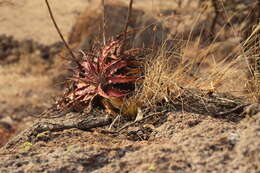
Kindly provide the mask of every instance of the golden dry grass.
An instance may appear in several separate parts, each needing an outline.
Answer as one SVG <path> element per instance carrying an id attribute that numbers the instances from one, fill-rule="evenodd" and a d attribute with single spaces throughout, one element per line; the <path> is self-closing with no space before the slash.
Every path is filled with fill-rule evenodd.
<path id="1" fill-rule="evenodd" d="M 189 36 L 187 40 L 178 40 L 182 43 L 172 48 L 171 55 L 167 55 L 167 53 L 163 46 L 159 50 L 156 56 L 151 59 L 147 64 L 142 88 L 136 96 L 134 100 L 137 100 L 143 104 L 140 105 L 154 105 L 159 102 L 171 99 L 173 93 L 177 96 L 179 92 L 179 86 L 186 88 L 198 88 L 215 92 L 225 92 L 233 94 L 233 95 L 245 98 L 250 101 L 257 101 L 259 98 L 259 74 L 257 60 L 259 56 L 259 33 L 260 25 L 256 26 L 251 35 L 244 42 L 240 39 L 238 26 L 232 25 L 228 31 L 224 28 L 227 26 L 223 26 L 218 31 L 210 44 L 203 43 L 203 35 L 199 35 L 195 40 L 191 39 L 192 34 L 198 21 L 195 20 L 193 26 L 191 26 Z M 254 70 L 254 75 L 249 76 L 249 66 L 253 66 Z M 247 60 L 253 57 L 254 61 L 254 64 L 248 64 Z M 224 36 L 227 38 L 218 42 L 218 37 Z"/>
<path id="2" fill-rule="evenodd" d="M 260 48 L 260 24 L 258 24 L 248 38 L 244 41 L 243 45 L 244 49 L 244 54 L 241 56 L 245 57 L 245 59 L 247 63 L 247 68 L 249 69 L 249 73 L 250 79 L 249 77 L 248 82 L 249 84 L 247 88 L 253 101 L 259 101 L 260 97 L 260 65 L 259 67 L 260 60 L 259 62 L 260 54 L 259 52 Z"/>

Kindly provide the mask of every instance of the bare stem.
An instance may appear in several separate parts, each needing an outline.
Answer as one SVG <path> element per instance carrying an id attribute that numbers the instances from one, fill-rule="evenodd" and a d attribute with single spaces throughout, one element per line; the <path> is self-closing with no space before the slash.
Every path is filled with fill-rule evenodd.
<path id="1" fill-rule="evenodd" d="M 126 22 L 124 29 L 124 36 L 122 45 L 121 52 L 124 51 L 124 44 L 126 39 L 127 31 L 130 20 L 132 13 L 132 8 L 133 0 L 130 0 L 128 8 L 128 12 Z"/>
<path id="2" fill-rule="evenodd" d="M 103 44 L 106 45 L 106 26 L 105 28 L 106 24 L 105 7 L 105 3 L 104 0 L 102 0 L 102 6 L 103 10 L 102 8 L 103 13 L 102 20 L 103 18 L 102 24 L 103 22 Z"/>
<path id="3" fill-rule="evenodd" d="M 130 0 L 129 4 L 127 17 L 125 26 L 124 31 L 125 37 L 126 35 L 129 23 L 130 18 L 132 14 L 132 8 L 133 0 Z"/>
<path id="4" fill-rule="evenodd" d="M 75 55 L 73 53 L 71 49 L 65 40 L 55 20 L 51 9 L 49 4 L 48 0 L 45 0 L 45 2 L 48 8 L 49 14 L 56 29 L 59 35 L 66 47 L 70 54 L 75 60 L 77 59 Z"/>

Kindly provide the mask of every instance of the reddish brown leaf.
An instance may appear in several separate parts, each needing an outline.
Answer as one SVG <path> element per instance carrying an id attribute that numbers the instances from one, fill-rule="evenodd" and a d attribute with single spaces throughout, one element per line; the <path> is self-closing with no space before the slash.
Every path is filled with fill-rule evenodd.
<path id="1" fill-rule="evenodd" d="M 101 96 L 108 99 L 110 98 L 108 94 L 105 92 L 104 91 L 101 86 L 102 85 L 98 85 L 97 89 L 97 93 Z"/>
<path id="2" fill-rule="evenodd" d="M 82 65 L 88 72 L 95 73 L 97 72 L 97 66 L 94 62 L 88 61 L 84 61 L 81 63 Z"/>
<path id="3" fill-rule="evenodd" d="M 124 96 L 130 92 L 126 90 L 121 90 L 113 88 L 110 88 L 106 91 L 107 93 L 110 97 L 115 97 L 119 98 Z"/>
<path id="4" fill-rule="evenodd" d="M 127 61 L 121 60 L 117 60 L 113 62 L 109 64 L 108 64 L 104 70 L 104 75 L 111 75 L 118 71 L 120 69 L 127 66 L 128 65 Z"/>
<path id="5" fill-rule="evenodd" d="M 109 84 L 114 83 L 127 83 L 136 81 L 138 78 L 139 77 L 131 76 L 126 76 L 118 75 L 116 76 L 107 78 L 108 83 L 111 83 Z"/>

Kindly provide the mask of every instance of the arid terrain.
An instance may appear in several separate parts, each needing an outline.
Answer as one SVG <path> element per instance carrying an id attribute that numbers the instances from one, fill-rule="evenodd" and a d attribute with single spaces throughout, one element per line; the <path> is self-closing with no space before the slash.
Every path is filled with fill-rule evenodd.
<path id="1" fill-rule="evenodd" d="M 134 54 L 143 65 L 141 82 L 137 81 L 134 90 L 119 107 L 115 100 L 97 97 L 90 112 L 85 109 L 86 104 L 75 102 L 72 108 L 66 109 L 57 101 L 64 97 L 64 90 L 68 89 L 72 73 L 69 69 L 74 63 L 54 27 L 44 1 L 20 0 L 0 0 L 0 159 L 0 173 L 18 173 L 50 172 L 54 173 L 75 172 L 126 172 L 159 172 L 210 172 L 260 173 L 260 111 L 259 96 L 260 4 L 258 0 L 239 1 L 217 0 L 183 0 L 134 0 L 132 12 L 128 24 L 129 38 L 124 49 L 137 50 Z M 128 13 L 128 0 L 105 0 L 105 26 L 102 22 L 103 10 L 100 0 L 49 0 L 56 21 L 75 55 L 81 56 L 80 50 L 86 53 L 95 52 L 94 46 L 102 45 L 104 33 L 108 43 L 111 39 L 118 39 L 117 35 L 123 33 Z"/>

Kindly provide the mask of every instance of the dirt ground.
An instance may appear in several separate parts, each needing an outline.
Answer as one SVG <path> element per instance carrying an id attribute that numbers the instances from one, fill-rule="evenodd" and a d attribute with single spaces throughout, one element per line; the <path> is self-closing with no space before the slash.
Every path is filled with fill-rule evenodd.
<path id="1" fill-rule="evenodd" d="M 247 105 L 239 109 L 233 99 L 230 103 L 234 104 L 230 113 L 223 117 L 216 116 L 227 110 L 217 110 L 216 115 L 210 114 L 210 109 L 214 109 L 214 103 L 206 103 L 200 111 L 193 111 L 196 106 L 193 100 L 188 101 L 192 106 L 186 105 L 176 109 L 160 108 L 161 113 L 149 120 L 128 127 L 118 134 L 106 132 L 111 125 L 80 130 L 79 125 L 71 126 L 74 117 L 83 117 L 88 115 L 73 112 L 67 113 L 60 117 L 55 117 L 54 113 L 50 113 L 45 117 L 39 118 L 41 113 L 47 110 L 55 103 L 54 98 L 62 94 L 67 72 L 64 68 L 66 62 L 59 56 L 64 54 L 64 48 L 51 21 L 44 1 L 18 0 L 0 0 L 0 132 L 0 172 L 15 173 L 53 172 L 57 173 L 72 172 L 105 172 L 126 172 L 181 172 L 209 172 L 260 173 L 260 104 L 251 104 L 252 99 L 248 99 L 245 90 L 248 79 L 245 62 L 239 57 L 232 65 L 227 64 L 241 49 L 239 42 L 241 38 L 238 34 L 234 34 L 239 27 L 232 28 L 232 32 L 228 30 L 219 32 L 220 36 L 214 44 L 206 45 L 208 34 L 201 38 L 203 42 L 200 46 L 197 39 L 191 40 L 191 44 L 184 49 L 184 60 L 203 57 L 202 69 L 198 73 L 202 79 L 197 80 L 187 87 L 197 86 L 206 89 L 207 97 L 216 86 L 218 92 L 228 92 Z M 178 4 L 169 0 L 161 1 L 140 0 L 134 4 L 134 8 L 144 11 L 159 23 L 168 28 L 168 34 L 174 37 L 181 34 L 185 40 L 189 37 L 189 27 L 194 30 L 194 35 L 200 34 L 199 26 L 210 24 L 204 15 L 200 18 L 196 18 L 197 13 L 191 8 L 187 8 L 189 1 L 183 1 L 182 8 L 178 8 Z M 81 12 L 91 7 L 94 0 L 68 0 L 64 1 L 50 0 L 54 14 L 64 36 L 68 38 L 73 26 Z M 81 37 L 85 39 L 93 32 L 93 28 L 85 30 Z M 223 80 L 207 80 L 209 75 L 213 77 L 219 75 L 224 76 Z M 221 69 L 227 73 L 210 73 L 214 70 Z M 69 124 L 67 128 L 60 128 L 60 124 L 66 126 L 67 121 Z M 49 123 L 50 131 L 46 128 L 45 120 Z M 195 17 L 197 26 L 192 22 Z M 139 35 L 141 40 L 147 38 Z M 101 111 L 102 117 L 107 115 Z M 175 15 L 173 19 L 171 15 Z"/>
<path id="2" fill-rule="evenodd" d="M 23 0 L 19 1 L 11 0 L 0 0 L 0 6 L 1 10 L 0 13 L 1 19 L 0 17 L 1 24 L 0 33 L 5 33 L 5 34 L 14 36 L 18 40 L 26 39 L 30 40 L 31 39 L 36 40 L 41 43 L 47 44 L 51 44 L 56 42 L 60 40 L 60 39 L 51 21 L 44 1 L 35 1 Z M 82 11 L 88 2 L 88 0 L 76 0 L 78 1 L 69 0 L 61 2 L 57 0 L 52 0 L 51 3 L 57 22 L 61 24 L 60 26 L 63 33 L 66 38 L 75 20 L 75 17 Z"/>

